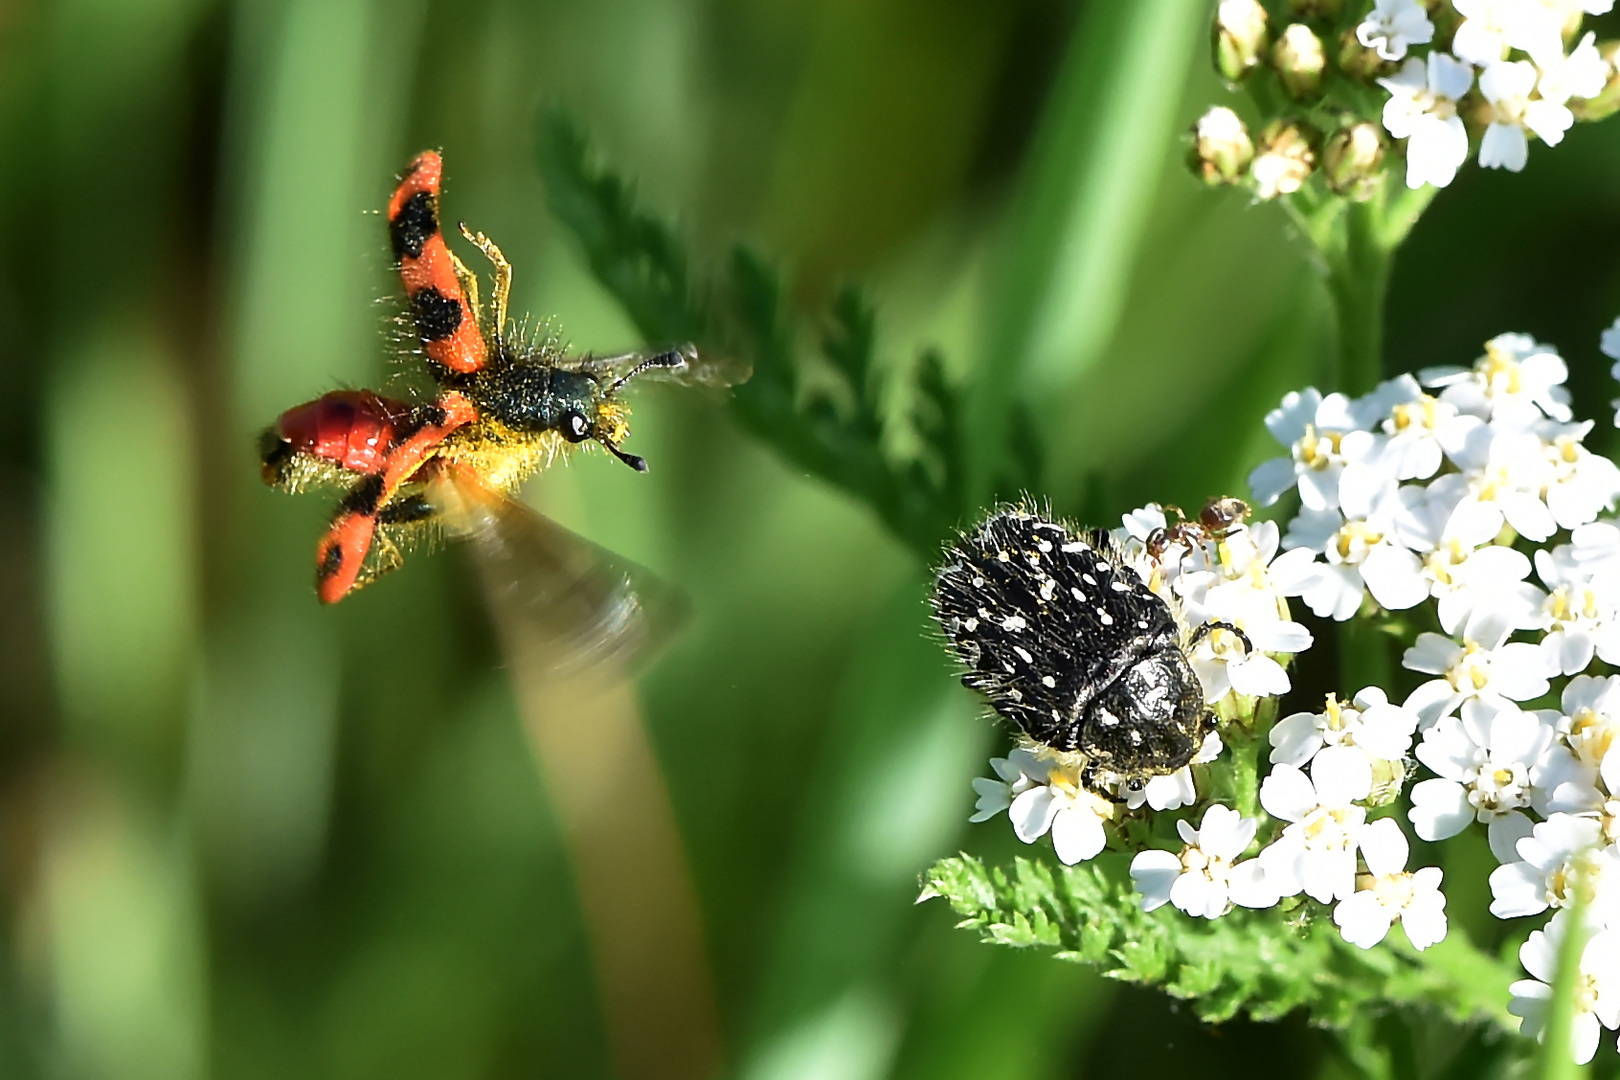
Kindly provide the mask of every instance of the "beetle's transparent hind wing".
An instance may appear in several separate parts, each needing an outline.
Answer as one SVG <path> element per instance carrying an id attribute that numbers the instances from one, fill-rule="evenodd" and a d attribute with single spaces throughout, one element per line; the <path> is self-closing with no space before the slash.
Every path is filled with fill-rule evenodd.
<path id="1" fill-rule="evenodd" d="M 463 478 L 435 481 L 428 491 L 449 534 L 463 538 L 471 549 L 487 601 L 512 648 L 522 652 L 509 660 L 566 675 L 601 670 L 606 677 L 633 675 L 647 664 L 687 619 L 685 596 L 649 571 L 577 535 L 510 498 Z"/>

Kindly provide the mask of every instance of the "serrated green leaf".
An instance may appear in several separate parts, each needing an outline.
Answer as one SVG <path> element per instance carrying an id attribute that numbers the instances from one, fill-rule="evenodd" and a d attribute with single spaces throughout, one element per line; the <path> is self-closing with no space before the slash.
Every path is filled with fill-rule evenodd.
<path id="1" fill-rule="evenodd" d="M 1044 862 L 1019 858 L 1008 872 L 964 855 L 937 863 L 925 877 L 926 889 L 948 901 L 961 918 L 960 926 L 978 931 L 985 940 L 1024 947 L 1043 943 L 1063 957 L 1095 965 L 1108 977 L 1153 986 L 1191 1002 L 1197 1015 L 1214 1023 L 1244 1012 L 1265 1020 L 1304 1007 L 1318 1025 L 1341 1029 L 1364 1010 L 1398 1004 L 1422 1007 L 1461 1023 L 1487 1022 L 1500 1030 L 1516 1030 L 1516 1021 L 1505 1012 L 1511 970 L 1454 936 L 1420 954 L 1394 932 L 1386 943 L 1368 951 L 1348 944 L 1327 918 L 1288 919 L 1279 910 L 1235 910 L 1216 920 L 1191 919 L 1169 906 L 1143 913 L 1132 889 L 1123 856 L 1106 856 L 1087 864 L 1055 870 Z"/>

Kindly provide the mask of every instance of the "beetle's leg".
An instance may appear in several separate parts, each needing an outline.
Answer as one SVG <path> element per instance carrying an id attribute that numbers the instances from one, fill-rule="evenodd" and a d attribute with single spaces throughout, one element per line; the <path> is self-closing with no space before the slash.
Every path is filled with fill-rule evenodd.
<path id="1" fill-rule="evenodd" d="M 362 479 L 339 504 L 338 512 L 316 549 L 317 593 L 323 603 L 335 603 L 355 588 L 375 536 L 380 514 L 399 490 L 435 453 L 448 435 L 476 418 L 476 413 L 468 399 L 454 391 L 443 394 L 434 405 L 421 409 L 418 426 L 390 450 L 381 470 Z"/>
<path id="2" fill-rule="evenodd" d="M 495 281 L 492 299 L 492 325 L 498 342 L 503 340 L 513 269 L 496 244 L 481 232 L 473 232 L 463 223 L 460 227 L 463 235 L 483 252 L 495 267 Z"/>

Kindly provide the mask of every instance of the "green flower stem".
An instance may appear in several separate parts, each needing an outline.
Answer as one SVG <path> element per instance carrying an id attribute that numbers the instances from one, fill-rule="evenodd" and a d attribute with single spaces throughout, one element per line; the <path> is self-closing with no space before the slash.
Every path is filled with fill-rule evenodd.
<path id="1" fill-rule="evenodd" d="M 1370 199 L 1360 202 L 1308 188 L 1282 201 L 1297 227 L 1313 243 L 1313 264 L 1322 275 L 1334 307 L 1338 332 L 1338 346 L 1333 369 L 1323 373 L 1325 383 L 1354 397 L 1372 390 L 1382 377 L 1383 327 L 1384 307 L 1395 250 L 1406 237 L 1437 189 L 1429 186 L 1409 190 L 1396 170 L 1392 170 Z"/>
<path id="2" fill-rule="evenodd" d="M 1582 955 L 1591 933 L 1582 931 L 1587 893 L 1584 881 L 1578 880 L 1572 892 L 1573 900 L 1567 915 L 1569 928 L 1560 944 L 1550 1003 L 1545 1022 L 1545 1035 L 1539 1052 L 1536 1073 L 1537 1080 L 1574 1080 L 1589 1071 L 1576 1064 L 1570 1051 Z"/>
<path id="3" fill-rule="evenodd" d="M 1349 204 L 1341 218 L 1342 227 L 1336 248 L 1326 251 L 1329 269 L 1327 283 L 1334 306 L 1338 329 L 1338 388 L 1352 397 L 1371 391 L 1382 376 L 1383 316 L 1393 251 L 1382 242 L 1378 208 L 1370 202 Z"/>
<path id="4" fill-rule="evenodd" d="M 1279 698 L 1267 697 L 1254 702 L 1252 713 L 1244 712 L 1232 717 L 1222 716 L 1221 736 L 1226 748 L 1212 767 L 1199 766 L 1198 789 L 1207 793 L 1209 802 L 1227 805 L 1237 810 L 1242 816 L 1267 820 L 1258 800 L 1259 778 L 1269 758 L 1270 747 L 1268 734 L 1277 717 Z"/>
<path id="5" fill-rule="evenodd" d="M 1354 618 L 1334 624 L 1337 635 L 1340 685 L 1339 691 L 1347 700 L 1365 687 L 1374 686 L 1388 690 L 1392 685 L 1394 666 L 1391 650 L 1392 639 L 1366 613 L 1358 613 Z"/>

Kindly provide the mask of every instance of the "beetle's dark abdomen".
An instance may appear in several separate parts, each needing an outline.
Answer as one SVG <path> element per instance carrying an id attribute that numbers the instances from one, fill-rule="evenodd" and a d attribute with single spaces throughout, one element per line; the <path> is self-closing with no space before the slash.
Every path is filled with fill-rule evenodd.
<path id="1" fill-rule="evenodd" d="M 936 577 L 934 612 L 965 669 L 963 682 L 985 694 L 995 710 L 1034 740 L 1062 751 L 1079 751 L 1123 777 L 1137 777 L 1172 772 L 1192 759 L 1203 734 L 1202 690 L 1180 649 L 1180 632 L 1169 606 L 1122 560 L 1110 536 L 1100 530 L 1073 531 L 1021 508 L 1003 508 L 955 544 Z"/>

